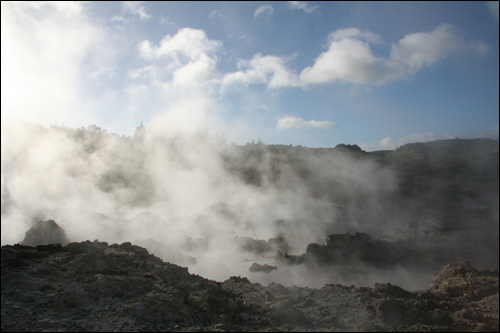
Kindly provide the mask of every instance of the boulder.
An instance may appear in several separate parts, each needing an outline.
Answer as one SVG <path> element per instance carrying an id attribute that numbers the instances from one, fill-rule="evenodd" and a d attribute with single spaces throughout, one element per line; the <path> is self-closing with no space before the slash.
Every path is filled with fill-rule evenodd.
<path id="1" fill-rule="evenodd" d="M 58 244 L 65 245 L 69 243 L 64 230 L 53 220 L 48 220 L 46 221 L 39 221 L 34 224 L 25 234 L 22 244 L 28 246 L 33 246 L 54 244 Z"/>
<path id="2" fill-rule="evenodd" d="M 273 270 L 277 269 L 277 267 L 266 264 L 261 264 L 253 263 L 249 269 L 250 272 L 260 272 L 269 273 Z"/>
<path id="3" fill-rule="evenodd" d="M 444 294 L 451 297 L 465 297 L 474 300 L 479 300 L 485 297 L 494 295 L 498 293 L 499 288 L 498 271 L 492 270 L 479 271 L 472 266 L 469 261 L 464 261 L 446 265 L 436 272 L 434 275 L 430 289 L 432 292 Z"/>

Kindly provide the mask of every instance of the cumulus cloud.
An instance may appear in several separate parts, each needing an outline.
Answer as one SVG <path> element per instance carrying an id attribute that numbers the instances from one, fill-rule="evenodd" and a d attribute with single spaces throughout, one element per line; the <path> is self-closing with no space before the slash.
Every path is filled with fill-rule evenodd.
<path id="1" fill-rule="evenodd" d="M 254 18 L 263 17 L 271 17 L 274 12 L 274 10 L 272 6 L 270 5 L 261 5 L 254 13 Z"/>
<path id="2" fill-rule="evenodd" d="M 221 80 L 221 75 L 217 69 L 218 57 L 222 50 L 222 42 L 210 39 L 202 29 L 182 28 L 175 33 L 164 36 L 160 42 L 156 43 L 146 40 L 139 43 L 137 49 L 140 55 L 145 62 L 143 66 L 128 71 L 128 76 L 135 82 L 127 87 L 128 108 L 133 112 L 139 112 L 142 117 L 146 114 L 146 125 L 161 124 L 162 129 L 167 129 L 171 133 L 177 133 L 181 132 L 192 133 L 201 129 L 217 133 L 223 133 L 229 138 L 234 139 L 248 130 L 244 124 L 238 125 L 233 122 L 223 120 L 222 112 L 223 108 L 217 98 L 217 90 L 220 86 Z"/>
<path id="3" fill-rule="evenodd" d="M 315 11 L 315 10 L 320 7 L 318 5 L 310 6 L 308 2 L 302 1 L 288 1 L 288 6 L 289 8 L 298 10 L 302 10 L 307 13 L 310 13 Z"/>
<path id="4" fill-rule="evenodd" d="M 487 1 L 486 3 L 487 7 L 490 12 L 491 15 L 494 19 L 497 24 L 499 21 L 499 2 L 497 1 Z"/>
<path id="5" fill-rule="evenodd" d="M 145 7 L 141 5 L 145 2 L 143 1 L 124 1 L 122 4 L 123 9 L 127 12 L 139 17 L 141 21 L 142 20 L 147 20 L 151 18 L 151 15 L 147 13 Z"/>
<path id="6" fill-rule="evenodd" d="M 408 70 L 413 72 L 419 70 L 424 66 L 430 66 L 442 60 L 466 53 L 470 53 L 476 55 L 483 55 L 487 53 L 489 49 L 488 45 L 481 41 L 467 41 L 451 24 L 442 24 L 430 32 L 422 32 L 405 35 L 397 44 L 392 45 L 391 55 L 391 59 L 407 66 Z"/>
<path id="7" fill-rule="evenodd" d="M 340 41 L 347 38 L 352 38 L 366 41 L 372 43 L 381 43 L 380 37 L 376 34 L 367 30 L 359 30 L 361 29 L 351 27 L 351 28 L 340 29 L 333 32 L 329 34 L 328 39 L 330 43 L 336 41 Z"/>
<path id="8" fill-rule="evenodd" d="M 216 54 L 223 44 L 219 41 L 211 40 L 208 38 L 203 30 L 187 28 L 182 28 L 174 35 L 167 35 L 156 45 L 147 40 L 141 42 L 138 47 L 140 55 L 146 60 L 150 61 L 150 65 L 131 71 L 130 76 L 137 77 L 141 74 L 150 74 L 150 77 L 165 82 L 170 81 L 169 84 L 179 87 L 202 86 L 206 84 L 212 79 L 215 72 L 217 59 Z"/>
<path id="9" fill-rule="evenodd" d="M 300 86 L 304 88 L 314 85 L 334 83 L 357 85 L 379 85 L 402 78 L 408 75 L 414 74 L 423 68 L 451 58 L 467 55 L 480 56 L 489 53 L 489 47 L 485 42 L 466 39 L 459 31 L 449 24 L 442 24 L 431 31 L 408 34 L 391 46 L 391 52 L 389 58 L 376 55 L 371 46 L 375 44 L 383 44 L 379 36 L 371 31 L 354 28 L 349 28 L 337 30 L 330 33 L 327 39 L 327 50 L 323 52 L 315 59 L 313 64 L 305 68 L 298 74 L 286 67 L 286 60 L 270 55 L 266 56 L 258 55 L 251 60 L 240 60 L 240 70 L 226 75 L 223 80 L 224 87 L 233 84 L 263 84 L 271 88 Z"/>
<path id="10" fill-rule="evenodd" d="M 222 86 L 224 88 L 231 85 L 239 84 L 246 85 L 259 83 L 268 85 L 269 88 L 273 88 L 295 86 L 299 85 L 297 75 L 286 67 L 286 59 L 275 56 L 262 56 L 261 54 L 257 54 L 250 60 L 240 60 L 238 64 L 240 71 L 228 74 L 223 77 Z"/>
<path id="11" fill-rule="evenodd" d="M 138 44 L 138 51 L 145 63 L 142 67 L 129 70 L 128 75 L 135 83 L 128 86 L 127 96 L 131 98 L 128 104 L 133 110 L 140 110 L 141 115 L 147 114 L 147 120 L 146 125 L 159 124 L 171 133 L 185 132 L 190 133 L 203 129 L 226 133 L 229 137 L 233 131 L 227 130 L 219 112 L 220 106 L 213 94 L 212 88 L 218 84 L 220 75 L 217 71 L 217 55 L 222 47 L 222 42 L 209 39 L 203 30 L 188 28 L 181 28 L 174 34 L 165 35 L 157 44 L 146 39 Z"/>
<path id="12" fill-rule="evenodd" d="M 152 45 L 150 41 L 146 40 L 140 43 L 139 47 L 140 53 L 143 57 L 147 59 L 165 57 L 177 58 L 181 56 L 186 56 L 191 60 L 195 60 L 208 53 L 212 53 L 222 46 L 221 41 L 209 40 L 204 31 L 200 29 L 182 28 L 173 36 L 167 35 L 160 41 L 158 46 Z"/>
<path id="13" fill-rule="evenodd" d="M 404 70 L 400 64 L 392 62 L 391 60 L 379 57 L 373 54 L 368 41 L 372 41 L 377 39 L 375 34 L 365 31 L 350 28 L 336 31 L 330 35 L 330 44 L 328 50 L 319 55 L 312 66 L 307 67 L 301 72 L 300 77 L 301 83 L 306 86 L 313 84 L 323 84 L 335 82 L 358 84 L 379 84 L 401 76 Z"/>
<path id="14" fill-rule="evenodd" d="M 278 120 L 277 124 L 277 128 L 280 130 L 296 128 L 317 128 L 330 129 L 338 127 L 335 122 L 325 121 L 319 121 L 313 120 L 307 121 L 297 117 L 287 116 L 283 116 Z"/>

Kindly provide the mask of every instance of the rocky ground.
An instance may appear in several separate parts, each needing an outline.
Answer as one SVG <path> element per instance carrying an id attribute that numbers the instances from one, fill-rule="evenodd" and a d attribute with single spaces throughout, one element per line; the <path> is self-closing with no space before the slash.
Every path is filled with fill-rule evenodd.
<path id="1" fill-rule="evenodd" d="M 327 285 L 319 289 L 288 287 L 273 283 L 267 286 L 251 282 L 243 277 L 233 277 L 223 282 L 211 281 L 189 273 L 187 269 L 163 261 L 143 248 L 127 243 L 121 245 L 87 241 L 62 245 L 44 245 L 33 247 L 20 245 L 3 246 L 1 250 L 1 331 L 8 331 L 499 331 L 499 274 L 497 270 L 478 271 L 466 261 L 446 265 L 435 273 L 431 286 L 426 290 L 409 292 L 395 285 L 376 283 L 373 288 L 336 285 Z"/>

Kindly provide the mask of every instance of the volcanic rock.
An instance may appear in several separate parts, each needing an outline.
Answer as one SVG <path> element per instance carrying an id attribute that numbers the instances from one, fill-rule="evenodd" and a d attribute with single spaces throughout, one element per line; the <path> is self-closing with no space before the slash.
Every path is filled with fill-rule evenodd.
<path id="1" fill-rule="evenodd" d="M 246 277 L 233 277 L 223 282 L 211 281 L 189 273 L 188 269 L 164 262 L 144 249 L 131 243 L 111 244 L 87 241 L 65 245 L 45 245 L 34 247 L 20 245 L 3 246 L 1 250 L 1 331 L 8 331 L 412 331 L 499 331 L 498 300 L 498 271 L 479 271 L 465 263 L 452 264 L 437 271 L 431 288 L 422 291 L 410 292 L 392 284 L 376 284 L 375 288 L 334 285 L 326 285 L 320 289 L 284 286 L 274 283 L 267 286 L 250 282 Z M 467 282 L 467 288 L 459 289 L 463 282 Z"/>
<path id="2" fill-rule="evenodd" d="M 25 234 L 22 244 L 28 246 L 32 246 L 54 244 L 60 244 L 65 245 L 69 243 L 64 230 L 53 220 L 48 220 L 46 221 L 39 221 L 34 224 Z"/>
<path id="3" fill-rule="evenodd" d="M 484 271 L 480 272 L 471 266 L 470 262 L 466 261 L 458 263 L 448 264 L 436 272 L 432 280 L 431 291 L 438 293 L 442 293 L 452 297 L 466 297 L 472 300 L 479 300 L 492 295 L 498 294 L 499 289 L 498 274 L 497 270 Z"/>
<path id="4" fill-rule="evenodd" d="M 249 269 L 250 272 L 261 272 L 268 273 L 274 270 L 278 268 L 275 266 L 270 265 L 266 264 L 261 264 L 253 263 Z"/>

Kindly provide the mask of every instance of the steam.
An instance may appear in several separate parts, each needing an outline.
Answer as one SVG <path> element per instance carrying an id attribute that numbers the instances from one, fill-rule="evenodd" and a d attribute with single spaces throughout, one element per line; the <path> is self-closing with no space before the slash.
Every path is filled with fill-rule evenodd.
<path id="1" fill-rule="evenodd" d="M 140 127 L 132 138 L 109 133 L 94 125 L 82 130 L 59 127 L 45 128 L 27 123 L 5 120 L 2 124 L 2 245 L 20 242 L 28 228 L 39 219 L 53 219 L 64 228 L 70 241 L 98 240 L 110 242 L 141 241 L 145 244 L 156 244 L 157 255 L 176 259 L 178 264 L 190 265 L 191 271 L 210 278 L 225 279 L 232 275 L 249 275 L 248 268 L 253 261 L 271 262 L 272 258 L 259 258 L 241 249 L 239 238 L 246 237 L 265 240 L 285 236 L 290 253 L 304 253 L 306 246 L 330 233 L 348 231 L 342 219 L 340 205 L 331 205 L 335 200 L 346 201 L 349 196 L 363 194 L 363 210 L 373 212 L 384 204 L 380 200 L 396 189 L 394 172 L 367 161 L 357 161 L 344 154 L 312 156 L 299 147 L 273 147 L 275 151 L 261 143 L 238 146 L 226 142 L 224 138 L 204 131 L 177 129 L 160 122 L 150 128 Z"/>

